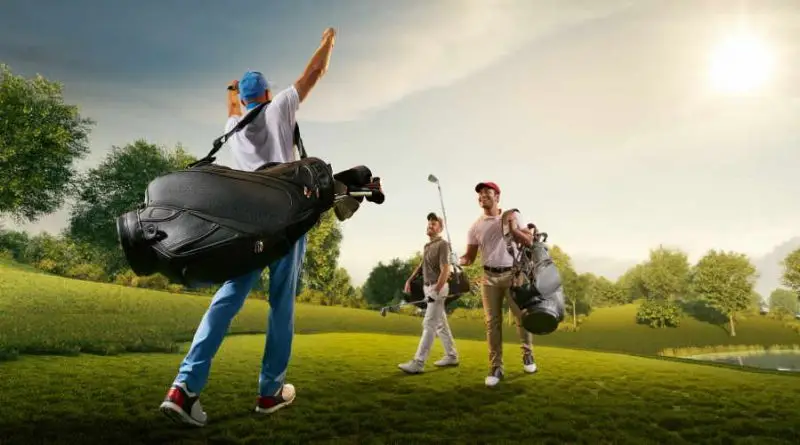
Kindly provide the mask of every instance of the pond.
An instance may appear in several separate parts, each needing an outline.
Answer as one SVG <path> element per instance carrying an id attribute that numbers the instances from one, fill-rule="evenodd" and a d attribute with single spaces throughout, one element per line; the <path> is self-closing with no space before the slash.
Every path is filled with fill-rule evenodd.
<path id="1" fill-rule="evenodd" d="M 800 351 L 796 350 L 777 350 L 779 351 L 759 352 L 741 352 L 709 354 L 699 355 L 688 357 L 689 359 L 729 364 L 742 366 L 791 372 L 800 372 Z"/>

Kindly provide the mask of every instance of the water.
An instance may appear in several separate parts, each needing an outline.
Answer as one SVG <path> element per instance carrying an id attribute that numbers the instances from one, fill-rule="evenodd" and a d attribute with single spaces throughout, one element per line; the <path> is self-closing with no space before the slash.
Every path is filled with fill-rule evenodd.
<path id="1" fill-rule="evenodd" d="M 736 353 L 699 355 L 690 357 L 691 359 L 719 363 L 723 363 L 745 367 L 750 367 L 783 371 L 790 372 L 800 372 L 800 351 L 794 350 L 788 350 L 784 351 L 756 352 L 742 352 Z"/>

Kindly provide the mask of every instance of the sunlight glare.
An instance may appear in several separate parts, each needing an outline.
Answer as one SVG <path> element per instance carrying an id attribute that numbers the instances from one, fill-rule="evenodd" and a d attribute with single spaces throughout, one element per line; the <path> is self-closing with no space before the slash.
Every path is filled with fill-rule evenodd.
<path id="1" fill-rule="evenodd" d="M 730 94 L 747 93 L 762 87 L 769 79 L 772 73 L 774 62 L 772 53 L 765 43 L 752 35 L 744 34 L 738 34 L 730 37 L 717 46 L 712 53 L 710 75 L 712 87 L 717 91 Z"/>

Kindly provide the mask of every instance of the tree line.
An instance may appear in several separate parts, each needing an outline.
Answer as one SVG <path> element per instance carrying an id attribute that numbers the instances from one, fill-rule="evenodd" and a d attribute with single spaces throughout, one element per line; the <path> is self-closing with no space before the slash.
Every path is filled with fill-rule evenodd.
<path id="1" fill-rule="evenodd" d="M 80 174 L 74 164 L 89 153 L 88 138 L 93 121 L 80 115 L 77 106 L 64 103 L 61 84 L 36 76 L 29 79 L 13 74 L 8 66 L 0 64 L 0 178 L 0 214 L 21 222 L 32 222 L 70 202 L 68 226 L 59 234 L 30 235 L 24 232 L 0 229 L 0 255 L 48 272 L 73 278 L 179 292 L 213 293 L 217 287 L 190 290 L 169 282 L 162 276 L 136 277 L 127 265 L 117 239 L 115 218 L 143 202 L 146 185 L 160 175 L 185 167 L 196 159 L 181 146 L 169 149 L 141 140 L 113 147 L 99 165 Z M 576 271 L 568 254 L 555 245 L 550 252 L 563 278 L 571 327 L 575 329 L 596 308 L 640 302 L 636 321 L 658 328 L 678 326 L 685 314 L 726 323 L 734 336 L 737 316 L 762 306 L 764 299 L 753 291 L 757 271 L 745 254 L 711 250 L 693 266 L 682 251 L 661 247 L 651 250 L 648 260 L 633 267 L 615 281 L 589 273 Z M 319 225 L 310 231 L 299 302 L 375 309 L 401 300 L 404 282 L 421 260 L 420 252 L 404 260 L 399 258 L 376 264 L 362 288 L 353 287 L 348 272 L 338 264 L 342 234 L 339 221 L 328 211 Z M 786 257 L 782 281 L 786 288 L 776 289 L 770 297 L 771 313 L 783 316 L 795 315 L 800 291 L 800 248 Z M 481 306 L 479 290 L 457 300 L 454 306 L 475 309 Z M 464 270 L 477 288 L 482 273 L 479 260 Z M 264 274 L 253 295 L 264 298 L 268 287 L 268 274 Z"/>

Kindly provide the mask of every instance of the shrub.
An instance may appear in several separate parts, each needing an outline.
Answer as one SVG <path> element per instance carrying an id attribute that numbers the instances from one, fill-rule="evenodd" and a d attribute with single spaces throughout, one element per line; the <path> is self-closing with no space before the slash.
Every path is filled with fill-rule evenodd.
<path id="1" fill-rule="evenodd" d="M 654 328 L 673 327 L 679 327 L 682 314 L 681 309 L 675 301 L 663 301 L 647 299 L 640 305 L 636 315 L 636 321 L 640 324 L 646 324 Z"/>

